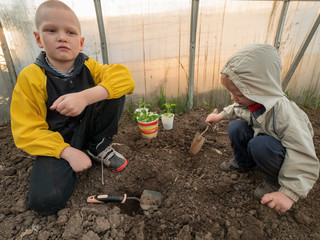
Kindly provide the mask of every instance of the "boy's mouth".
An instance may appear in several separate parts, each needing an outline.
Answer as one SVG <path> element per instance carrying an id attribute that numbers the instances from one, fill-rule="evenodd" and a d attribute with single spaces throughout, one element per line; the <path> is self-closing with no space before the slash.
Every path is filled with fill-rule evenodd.
<path id="1" fill-rule="evenodd" d="M 69 50 L 71 49 L 65 46 L 60 46 L 56 49 L 65 50 Z"/>
<path id="2" fill-rule="evenodd" d="M 236 103 L 242 106 L 244 106 L 244 104 L 240 103 L 242 102 L 236 101 L 235 100 Z"/>

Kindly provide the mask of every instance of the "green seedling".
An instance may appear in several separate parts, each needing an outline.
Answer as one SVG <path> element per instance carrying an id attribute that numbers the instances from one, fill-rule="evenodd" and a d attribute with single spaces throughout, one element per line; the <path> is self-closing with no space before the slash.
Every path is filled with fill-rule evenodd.
<path id="1" fill-rule="evenodd" d="M 172 117 L 174 115 L 173 112 L 173 107 L 177 106 L 175 105 L 177 104 L 172 104 L 167 102 L 162 105 L 164 106 L 166 111 L 163 115 L 163 116 L 168 117 Z"/>
<path id="2" fill-rule="evenodd" d="M 140 108 L 145 108 L 149 109 L 151 106 L 151 105 L 146 103 L 143 98 L 140 98 L 138 103 L 136 103 L 137 107 Z"/>
<path id="3" fill-rule="evenodd" d="M 148 109 L 144 108 L 140 108 L 142 109 L 138 109 L 134 112 L 133 119 L 142 122 L 151 122 L 156 120 L 160 118 L 160 116 L 155 112 L 149 112 Z"/>

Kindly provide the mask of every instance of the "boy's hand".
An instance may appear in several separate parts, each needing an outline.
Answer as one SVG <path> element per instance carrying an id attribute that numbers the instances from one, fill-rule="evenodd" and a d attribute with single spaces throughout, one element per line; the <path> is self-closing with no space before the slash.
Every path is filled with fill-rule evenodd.
<path id="1" fill-rule="evenodd" d="M 50 108 L 51 110 L 55 110 L 59 112 L 61 114 L 66 116 L 70 116 L 74 117 L 79 115 L 85 108 L 85 107 L 89 105 L 109 98 L 109 92 L 104 87 L 100 86 L 94 86 L 96 87 L 89 88 L 80 92 L 67 94 L 61 96 L 54 102 Z"/>
<path id="2" fill-rule="evenodd" d="M 261 203 L 263 204 L 267 204 L 269 208 L 274 208 L 274 209 L 283 213 L 290 209 L 294 203 L 294 201 L 290 198 L 284 194 L 280 192 L 274 192 L 266 194 L 262 197 Z"/>
<path id="3" fill-rule="evenodd" d="M 71 147 L 67 147 L 61 152 L 60 157 L 64 159 L 69 163 L 72 168 L 74 172 L 80 172 L 88 169 L 92 166 L 92 162 L 88 156 L 83 152 L 75 148 Z"/>
<path id="4" fill-rule="evenodd" d="M 220 112 L 219 114 L 212 113 L 208 115 L 205 121 L 208 124 L 212 126 L 213 126 L 218 123 L 223 119 L 223 116 Z"/>
<path id="5" fill-rule="evenodd" d="M 74 117 L 79 115 L 84 109 L 88 104 L 86 98 L 82 95 L 81 91 L 77 93 L 72 93 L 61 96 L 54 102 L 50 108 L 51 110 L 55 110 L 59 112 L 61 114 L 66 116 L 70 116 Z"/>

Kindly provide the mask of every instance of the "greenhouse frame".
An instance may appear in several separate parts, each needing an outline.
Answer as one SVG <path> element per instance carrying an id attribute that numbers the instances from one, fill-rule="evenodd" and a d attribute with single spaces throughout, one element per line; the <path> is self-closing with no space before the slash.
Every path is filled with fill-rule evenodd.
<path id="1" fill-rule="evenodd" d="M 121 63 L 129 68 L 136 83 L 135 92 L 127 98 L 135 103 L 141 96 L 147 101 L 151 101 L 163 94 L 169 99 L 181 99 L 188 102 L 189 109 L 206 104 L 218 107 L 226 105 L 230 100 L 229 94 L 221 85 L 219 80 L 220 70 L 230 55 L 244 45 L 253 42 L 260 42 L 272 44 L 278 49 L 283 65 L 282 75 L 283 89 L 290 97 L 299 103 L 309 102 L 316 105 L 319 101 L 319 84 L 320 70 L 319 66 L 320 36 L 318 28 L 320 1 L 243 1 L 221 0 L 182 0 L 170 1 L 147 0 L 133 1 L 128 0 L 110 1 L 65 0 L 64 2 L 72 8 L 79 17 L 85 42 L 84 53 L 104 64 Z M 43 1 L 39 0 L 0 0 L 0 39 L 1 43 L 0 58 L 0 102 L 1 122 L 10 121 L 9 111 L 11 95 L 17 76 L 22 69 L 33 62 L 40 51 L 34 39 L 34 15 L 36 7 Z"/>

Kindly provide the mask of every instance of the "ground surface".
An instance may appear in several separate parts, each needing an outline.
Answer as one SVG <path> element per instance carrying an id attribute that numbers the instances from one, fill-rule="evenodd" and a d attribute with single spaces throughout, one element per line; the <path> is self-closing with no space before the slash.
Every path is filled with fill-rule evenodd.
<path id="1" fill-rule="evenodd" d="M 125 115 L 121 120 L 119 133 L 114 140 L 122 145 L 117 148 L 128 160 L 128 165 L 124 171 L 117 174 L 105 170 L 105 186 L 101 182 L 101 166 L 96 164 L 86 172 L 78 174 L 80 182 L 66 207 L 55 215 L 43 217 L 25 208 L 28 189 L 28 179 L 34 158 L 15 148 L 8 124 L 0 128 L 0 193 L 0 239 L 119 239 L 172 239 L 183 240 L 196 239 L 200 240 L 221 239 L 320 239 L 320 185 L 318 181 L 306 199 L 300 200 L 288 213 L 280 214 L 262 205 L 252 197 L 253 191 L 264 178 L 258 171 L 243 174 L 231 173 L 222 173 L 219 169 L 219 163 L 233 156 L 226 130 L 228 122 L 221 123 L 216 131 L 208 130 L 204 136 L 207 140 L 198 154 L 194 156 L 188 152 L 192 140 L 196 132 L 206 129 L 203 122 L 209 110 L 200 109 L 174 118 L 174 128 L 166 132 L 160 124 L 157 138 L 150 140 L 142 139 L 137 124 Z M 126 203 L 90 204 L 86 203 L 87 197 L 94 194 L 124 194 L 139 197 L 145 188 L 163 193 L 163 200 L 157 211 L 143 211 L 137 202 L 129 199 Z M 307 110 L 315 131 L 315 143 L 317 154 L 320 157 L 320 110 Z"/>

